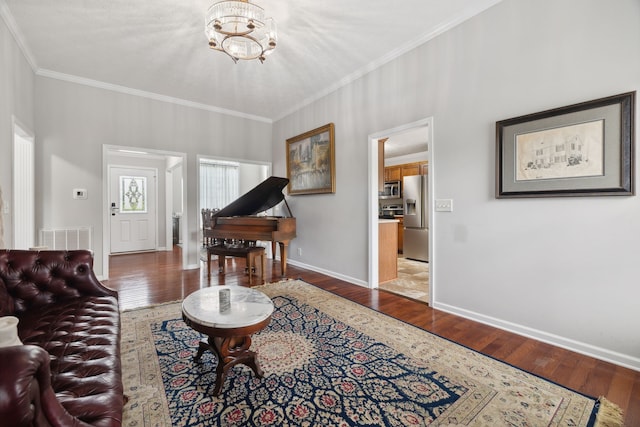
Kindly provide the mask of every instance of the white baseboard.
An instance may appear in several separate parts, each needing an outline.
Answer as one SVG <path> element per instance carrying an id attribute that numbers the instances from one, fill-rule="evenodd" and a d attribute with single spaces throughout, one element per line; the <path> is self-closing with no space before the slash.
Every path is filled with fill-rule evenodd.
<path id="1" fill-rule="evenodd" d="M 531 328 L 489 316 L 456 307 L 451 305 L 434 302 L 433 308 L 440 310 L 501 329 L 572 351 L 637 371 L 640 371 L 640 359 L 632 356 L 616 352 L 592 345 Z M 310 265 L 294 260 L 288 260 L 289 264 L 302 268 L 327 275 L 362 287 L 369 288 L 368 283 L 364 281 Z"/>
<path id="2" fill-rule="evenodd" d="M 369 288 L 368 283 L 364 281 L 337 273 L 324 269 L 311 265 L 306 264 L 295 260 L 288 260 L 288 265 L 294 265 L 301 268 L 324 274 L 328 276 L 348 282 L 362 287 Z"/>
<path id="3" fill-rule="evenodd" d="M 442 303 L 434 302 L 433 308 L 453 314 L 491 326 L 514 333 L 572 351 L 631 369 L 633 370 L 640 371 L 640 359 L 629 355 L 619 353 L 589 344 L 524 326 L 457 307 Z"/>

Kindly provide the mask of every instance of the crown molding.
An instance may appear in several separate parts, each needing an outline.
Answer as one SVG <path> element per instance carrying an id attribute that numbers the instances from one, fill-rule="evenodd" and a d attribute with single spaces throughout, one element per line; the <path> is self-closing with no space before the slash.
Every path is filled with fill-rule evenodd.
<path id="1" fill-rule="evenodd" d="M 38 66 L 34 56 L 28 46 L 16 22 L 14 17 L 8 7 L 5 0 L 0 0 L 0 15 L 2 18 L 24 56 L 34 73 L 38 70 Z"/>
<path id="2" fill-rule="evenodd" d="M 137 96 L 154 100 L 212 112 L 271 124 L 272 120 L 268 118 L 213 106 L 159 94 L 108 83 L 58 72 L 41 68 L 37 70 L 36 75 L 92 87 L 130 95 Z"/>
<path id="3" fill-rule="evenodd" d="M 38 76 L 51 78 L 88 86 L 155 100 L 217 113 L 271 124 L 273 121 L 268 118 L 213 106 L 194 102 L 172 97 L 130 88 L 98 81 L 41 68 L 39 68 L 37 62 L 5 1 L 6 0 L 0 0 L 0 15 L 34 73 Z"/>

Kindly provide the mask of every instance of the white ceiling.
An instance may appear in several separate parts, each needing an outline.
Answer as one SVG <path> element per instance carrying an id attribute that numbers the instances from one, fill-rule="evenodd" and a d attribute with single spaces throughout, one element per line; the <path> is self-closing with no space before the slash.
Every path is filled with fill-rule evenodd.
<path id="1" fill-rule="evenodd" d="M 38 75 L 64 79 L 166 99 L 268 121 L 277 120 L 298 108 L 332 91 L 499 2 L 500 0 L 298 0 L 256 0 L 255 3 L 265 8 L 266 15 L 274 18 L 278 27 L 278 46 L 262 65 L 257 61 L 241 61 L 237 64 L 224 54 L 209 49 L 204 34 L 204 13 L 214 0 L 0 0 L 0 12 Z"/>
<path id="2" fill-rule="evenodd" d="M 390 135 L 384 144 L 384 159 L 391 158 L 428 151 L 428 130 L 427 126 L 422 126 L 420 127 L 414 128 L 401 132 Z"/>

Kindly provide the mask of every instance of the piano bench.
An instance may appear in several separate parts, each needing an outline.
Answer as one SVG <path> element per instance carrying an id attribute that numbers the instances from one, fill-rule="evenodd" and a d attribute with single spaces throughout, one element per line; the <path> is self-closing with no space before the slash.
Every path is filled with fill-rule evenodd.
<path id="1" fill-rule="evenodd" d="M 246 265 L 249 276 L 249 285 L 252 285 L 252 271 L 258 268 L 256 261 L 260 257 L 260 279 L 264 280 L 266 265 L 265 248 L 260 246 L 235 247 L 220 245 L 207 246 L 207 265 L 208 277 L 211 277 L 211 256 L 217 254 L 218 258 L 219 273 L 226 274 L 226 267 L 225 256 L 239 257 L 244 257 L 246 260 Z"/>

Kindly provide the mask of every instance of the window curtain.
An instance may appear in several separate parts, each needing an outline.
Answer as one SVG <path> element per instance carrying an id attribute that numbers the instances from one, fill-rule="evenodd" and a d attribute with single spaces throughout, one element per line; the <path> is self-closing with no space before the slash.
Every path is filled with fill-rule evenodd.
<path id="1" fill-rule="evenodd" d="M 200 187 L 199 196 L 201 209 L 221 209 L 228 205 L 239 197 L 239 163 L 234 162 L 216 161 L 201 161 L 200 166 Z"/>

